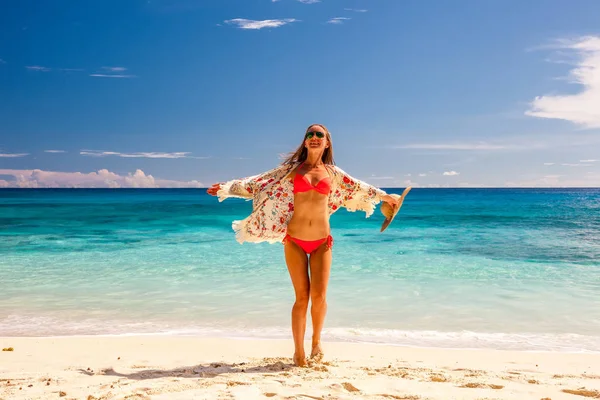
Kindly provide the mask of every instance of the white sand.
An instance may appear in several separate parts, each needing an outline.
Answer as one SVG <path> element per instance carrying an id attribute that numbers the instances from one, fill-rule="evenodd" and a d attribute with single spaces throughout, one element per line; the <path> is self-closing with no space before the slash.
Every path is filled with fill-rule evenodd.
<path id="1" fill-rule="evenodd" d="M 0 399 L 245 399 L 480 399 L 571 399 L 600 398 L 600 354 L 537 353 L 482 350 L 447 350 L 344 343 L 324 343 L 325 357 L 321 363 L 305 368 L 291 366 L 292 340 L 247 340 L 143 336 L 132 337 L 0 338 L 0 348 L 13 347 L 14 351 L 0 351 Z M 569 390 L 580 391 L 574 395 Z"/>

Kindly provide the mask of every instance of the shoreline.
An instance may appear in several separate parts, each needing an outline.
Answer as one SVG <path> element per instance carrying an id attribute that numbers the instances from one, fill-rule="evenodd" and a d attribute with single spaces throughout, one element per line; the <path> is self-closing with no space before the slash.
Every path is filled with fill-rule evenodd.
<path id="1" fill-rule="evenodd" d="M 374 332 L 370 331 L 360 335 L 350 335 L 351 328 L 328 328 L 322 333 L 323 341 L 330 343 L 343 343 L 439 350 L 477 350 L 577 354 L 600 354 L 600 337 L 573 333 L 516 333 L 463 331 L 459 332 L 431 331 L 405 331 L 385 329 Z M 161 332 L 99 333 L 68 334 L 12 335 L 0 334 L 0 340 L 8 340 L 12 338 L 39 339 L 120 338 L 138 337 L 157 338 L 163 337 L 180 338 L 242 340 L 271 341 L 292 341 L 290 328 L 267 329 L 257 333 L 253 327 L 251 334 L 244 334 L 243 330 L 207 330 L 203 332 L 192 330 L 173 330 Z M 311 330 L 309 326 L 305 337 L 310 337 Z M 574 339 L 575 343 L 567 342 Z M 327 331 L 333 329 L 334 333 Z M 343 334 L 338 333 L 343 330 Z"/>
<path id="2" fill-rule="evenodd" d="M 322 362 L 303 368 L 292 366 L 293 343 L 291 339 L 221 338 L 162 335 L 136 335 L 129 336 L 0 337 L 0 348 L 13 347 L 13 351 L 0 351 L 0 399 L 53 398 L 123 399 L 127 398 L 152 399 L 224 398 L 239 399 L 269 398 L 280 399 L 328 398 L 377 399 L 482 399 L 574 399 L 574 394 L 600 396 L 600 354 L 478 349 L 450 349 L 401 346 L 371 343 L 323 342 L 325 356 Z"/>

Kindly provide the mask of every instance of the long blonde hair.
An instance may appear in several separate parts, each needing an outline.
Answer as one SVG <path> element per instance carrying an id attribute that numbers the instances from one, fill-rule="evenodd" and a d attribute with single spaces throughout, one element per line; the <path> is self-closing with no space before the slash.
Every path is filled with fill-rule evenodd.
<path id="1" fill-rule="evenodd" d="M 325 137 L 329 144 L 329 146 L 324 151 L 321 158 L 322 162 L 327 165 L 335 165 L 333 154 L 333 146 L 330 134 L 328 130 L 324 125 L 320 124 L 311 124 L 306 130 L 302 141 L 298 148 L 293 152 L 289 153 L 287 157 L 282 163 L 283 165 L 296 163 L 297 162 L 304 162 L 307 158 L 308 151 L 305 145 L 305 141 L 306 133 L 313 127 L 317 126 L 322 128 L 325 132 Z"/>

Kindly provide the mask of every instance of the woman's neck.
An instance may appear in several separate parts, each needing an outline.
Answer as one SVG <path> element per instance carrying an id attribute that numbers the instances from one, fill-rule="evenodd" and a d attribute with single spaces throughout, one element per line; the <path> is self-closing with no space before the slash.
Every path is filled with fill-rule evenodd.
<path id="1" fill-rule="evenodd" d="M 304 165 L 314 168 L 319 166 L 324 164 L 323 163 L 321 159 L 321 155 L 318 155 L 312 156 L 309 154 L 304 162 Z"/>

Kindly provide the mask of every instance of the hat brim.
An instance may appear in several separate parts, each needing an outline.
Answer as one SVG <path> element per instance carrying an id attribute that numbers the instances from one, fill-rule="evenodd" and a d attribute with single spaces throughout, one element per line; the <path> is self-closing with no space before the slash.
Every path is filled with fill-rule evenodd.
<path id="1" fill-rule="evenodd" d="M 402 195 L 398 196 L 397 194 L 390 195 L 398 199 L 398 205 L 394 207 L 393 213 L 392 213 L 391 217 L 387 217 L 384 221 L 381 227 L 380 232 L 383 232 L 391 223 L 400 209 L 406 196 L 411 189 L 411 187 L 407 187 L 403 192 Z"/>

